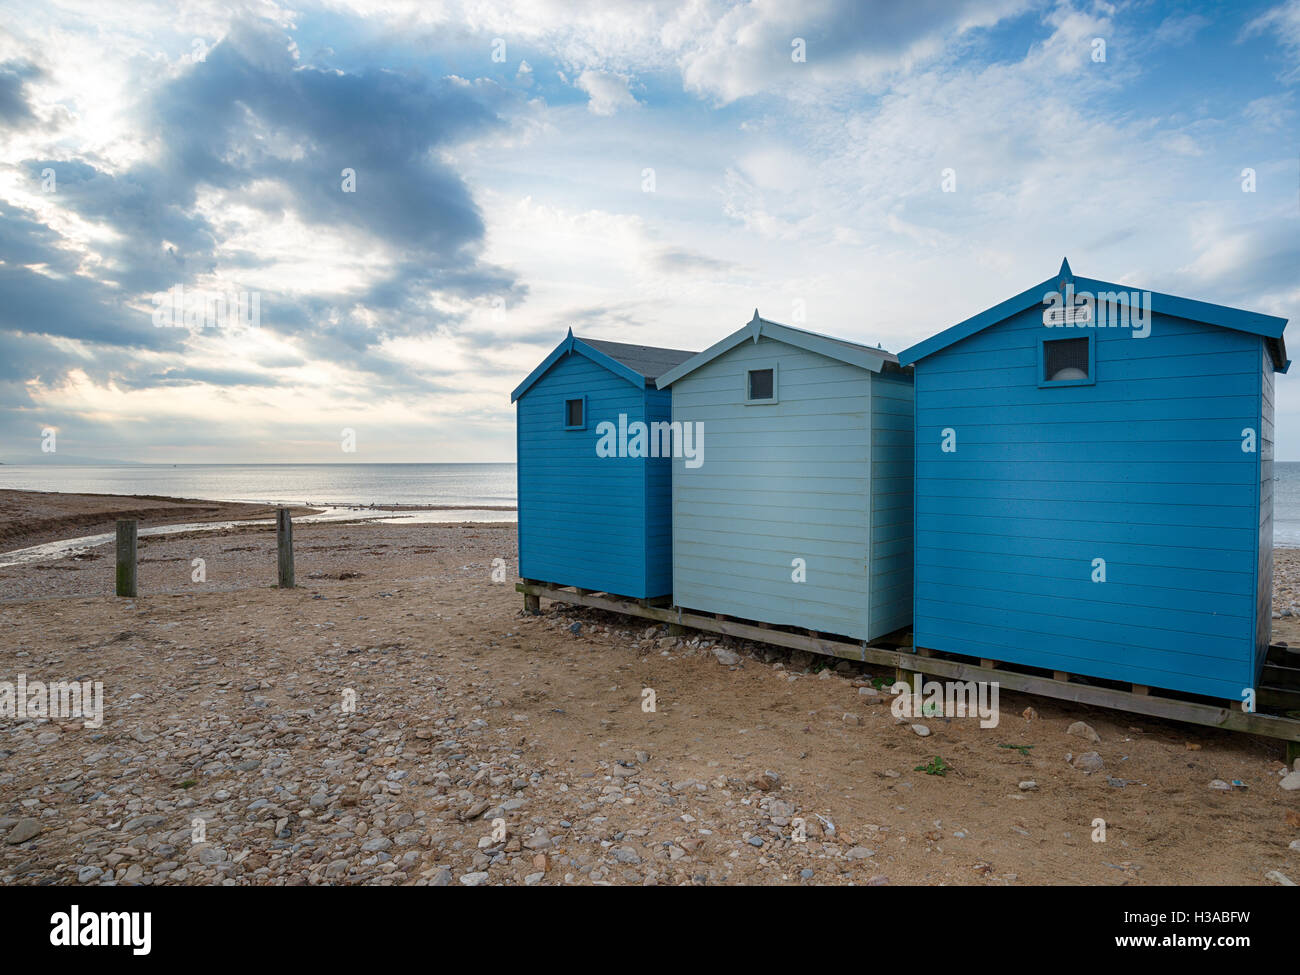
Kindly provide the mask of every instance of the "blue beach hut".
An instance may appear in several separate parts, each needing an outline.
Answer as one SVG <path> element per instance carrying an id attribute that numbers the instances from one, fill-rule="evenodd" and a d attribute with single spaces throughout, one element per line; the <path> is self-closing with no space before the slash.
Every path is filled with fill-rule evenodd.
<path id="1" fill-rule="evenodd" d="M 511 394 L 517 408 L 518 537 L 521 578 L 641 599 L 661 597 L 671 592 L 670 470 L 668 457 L 650 447 L 648 427 L 670 421 L 671 393 L 655 388 L 655 378 L 692 356 L 694 352 L 579 338 L 571 332 Z"/>
<path id="2" fill-rule="evenodd" d="M 1271 635 L 1274 374 L 1288 369 L 1281 318 L 1075 276 L 1065 261 L 1057 275 L 900 353 L 900 361 L 915 367 L 915 561 L 914 640 L 917 647 L 1237 701 L 1258 677 Z"/>
<path id="3" fill-rule="evenodd" d="M 672 390 L 672 421 L 693 434 L 698 450 L 693 458 L 672 458 L 673 594 L 678 607 L 867 641 L 909 625 L 911 608 L 912 468 L 912 378 L 890 352 L 763 320 L 756 311 L 750 323 L 659 378 L 659 388 Z"/>

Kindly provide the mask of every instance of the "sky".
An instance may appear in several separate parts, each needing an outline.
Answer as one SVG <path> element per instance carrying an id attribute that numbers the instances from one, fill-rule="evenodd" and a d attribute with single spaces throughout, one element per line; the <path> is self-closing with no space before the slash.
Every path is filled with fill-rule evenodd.
<path id="1" fill-rule="evenodd" d="M 1077 275 L 1300 319 L 1300 0 L 1250 3 L 1064 2 L 1030 0 L 513 2 L 117 3 L 95 0 L 25 4 L 0 1 L 0 460 L 38 458 L 52 434 L 58 455 L 162 463 L 513 461 L 512 390 L 566 335 L 702 350 L 754 315 L 898 351 L 1052 276 L 1065 256 Z M 1278 377 L 1277 457 L 1300 461 L 1300 385 Z"/>

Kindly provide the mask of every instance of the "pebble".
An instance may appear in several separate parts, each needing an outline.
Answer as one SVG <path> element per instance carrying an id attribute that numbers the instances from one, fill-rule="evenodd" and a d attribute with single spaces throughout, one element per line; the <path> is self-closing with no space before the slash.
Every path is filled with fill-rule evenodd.
<path id="1" fill-rule="evenodd" d="M 765 770 L 750 777 L 749 783 L 752 787 L 764 791 L 771 791 L 776 789 L 780 785 L 781 779 L 779 774 L 770 770 Z"/>
<path id="2" fill-rule="evenodd" d="M 552 847 L 552 841 L 545 829 L 538 828 L 522 845 L 529 850 L 545 850 Z"/>
<path id="3" fill-rule="evenodd" d="M 1279 784 L 1282 789 L 1288 791 L 1293 791 L 1300 790 L 1300 771 L 1292 771 L 1280 779 Z"/>
<path id="4" fill-rule="evenodd" d="M 1035 791 L 1039 788 L 1035 780 L 1027 780 L 1019 782 L 1018 787 L 1021 791 Z"/>
<path id="5" fill-rule="evenodd" d="M 1100 743 L 1101 739 L 1097 732 L 1087 723 L 1080 721 L 1076 721 L 1068 727 L 1067 734 L 1082 738 L 1093 743 Z"/>
<path id="6" fill-rule="evenodd" d="M 1072 764 L 1075 769 L 1086 772 L 1093 772 L 1102 770 L 1104 767 L 1104 762 L 1100 755 L 1096 752 L 1087 752 L 1075 757 Z"/>
<path id="7" fill-rule="evenodd" d="M 40 834 L 42 829 L 38 821 L 32 818 L 24 818 L 19 821 L 5 837 L 5 842 L 10 845 L 14 845 L 25 842 Z"/>
<path id="8" fill-rule="evenodd" d="M 915 734 L 921 737 L 927 737 L 931 735 L 931 731 L 929 727 L 923 724 L 912 724 L 911 729 Z"/>

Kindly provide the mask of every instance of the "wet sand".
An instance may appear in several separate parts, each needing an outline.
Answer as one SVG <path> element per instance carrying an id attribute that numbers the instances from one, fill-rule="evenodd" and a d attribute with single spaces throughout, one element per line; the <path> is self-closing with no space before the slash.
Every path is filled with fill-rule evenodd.
<path id="1" fill-rule="evenodd" d="M 141 529 L 172 524 L 274 519 L 276 507 L 269 505 L 136 495 L 85 494 L 12 490 L 0 490 L 0 553 L 73 537 L 112 532 L 118 519 L 137 519 Z M 295 516 L 313 513 L 317 508 L 293 508 Z"/>

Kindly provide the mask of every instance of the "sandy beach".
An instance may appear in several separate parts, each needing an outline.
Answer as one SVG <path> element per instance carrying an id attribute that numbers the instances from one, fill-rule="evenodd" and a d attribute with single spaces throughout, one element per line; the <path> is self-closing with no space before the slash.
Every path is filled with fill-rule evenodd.
<path id="1" fill-rule="evenodd" d="M 105 718 L 98 729 L 62 719 L 0 720 L 0 883 L 7 884 L 972 884 L 1267 884 L 1270 870 L 1300 879 L 1300 794 L 1280 790 L 1281 743 L 1004 692 L 999 727 L 982 730 L 975 720 L 927 718 L 928 738 L 897 722 L 872 679 L 893 676 L 878 669 L 702 634 L 676 638 L 647 622 L 543 601 L 541 616 L 524 616 L 518 593 L 513 524 L 412 525 L 363 522 L 301 524 L 295 528 L 298 589 L 275 590 L 274 530 L 263 525 L 140 538 L 139 598 L 114 598 L 111 545 L 58 561 L 0 569 L 0 681 L 102 680 Z M 127 511 L 198 522 L 193 502 L 104 496 L 96 509 L 58 513 L 57 497 L 13 497 L 0 498 L 0 535 L 5 548 L 93 530 Z M 1300 579 L 1300 552 L 1283 549 L 1277 556 L 1275 612 L 1292 611 Z M 1088 774 L 1071 766 L 1070 755 L 1097 751 L 1105 768 Z M 1300 625 L 1290 615 L 1275 621 L 1275 640 L 1300 640 Z M 806 843 L 790 840 L 794 819 L 807 822 Z M 943 776 L 920 771 L 938 756 L 949 769 Z M 1100 741 L 1067 732 L 1081 720 Z M 1244 784 L 1228 792 L 1210 788 L 1215 779 Z M 208 521 L 232 518 L 226 506 L 206 513 Z M 656 693 L 653 713 L 641 707 L 646 688 Z M 1105 842 L 1093 841 L 1098 818 L 1106 822 Z M 204 581 L 194 582 L 194 559 L 203 559 Z"/>

